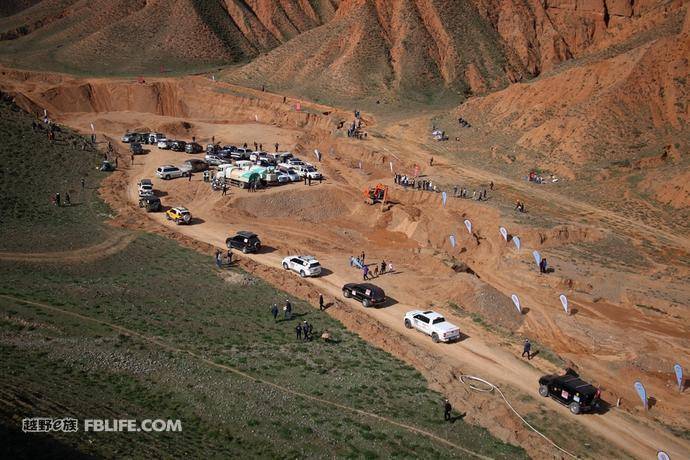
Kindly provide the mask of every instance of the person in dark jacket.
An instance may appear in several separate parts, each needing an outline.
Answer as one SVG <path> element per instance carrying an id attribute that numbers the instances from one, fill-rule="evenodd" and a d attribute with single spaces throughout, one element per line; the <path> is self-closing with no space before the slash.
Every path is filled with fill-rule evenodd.
<path id="1" fill-rule="evenodd" d="M 303 329 L 301 324 L 297 324 L 296 329 L 295 327 L 297 341 L 302 339 L 302 331 Z"/>
<path id="2" fill-rule="evenodd" d="M 325 310 L 324 299 L 322 294 L 320 292 L 319 297 L 319 307 L 321 311 L 323 311 Z"/>
<path id="3" fill-rule="evenodd" d="M 279 311 L 276 303 L 274 303 L 271 309 L 271 313 L 274 319 L 274 321 L 277 321 L 277 318 Z"/>
<path id="4" fill-rule="evenodd" d="M 451 419 L 452 406 L 447 398 L 444 401 L 444 420 L 446 421 L 450 421 Z"/>
<path id="5" fill-rule="evenodd" d="M 530 359 L 531 361 L 531 344 L 529 340 L 530 339 L 525 339 L 524 345 L 523 348 L 523 352 L 521 356 L 524 357 L 526 354 L 529 361 Z"/>

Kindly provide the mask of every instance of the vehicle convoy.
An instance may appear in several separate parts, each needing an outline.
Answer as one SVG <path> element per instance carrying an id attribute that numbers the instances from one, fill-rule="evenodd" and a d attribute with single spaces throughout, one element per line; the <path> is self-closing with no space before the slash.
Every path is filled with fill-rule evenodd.
<path id="1" fill-rule="evenodd" d="M 313 276 L 317 276 L 321 274 L 321 266 L 318 260 L 312 256 L 289 256 L 283 259 L 282 263 L 283 269 L 290 270 L 297 272 L 302 277 Z"/>
<path id="2" fill-rule="evenodd" d="M 414 328 L 430 336 L 435 343 L 452 341 L 460 338 L 460 329 L 456 326 L 448 321 L 440 314 L 431 310 L 425 311 L 416 310 L 405 313 L 404 322 L 405 327 L 409 329 Z"/>
<path id="3" fill-rule="evenodd" d="M 539 394 L 543 397 L 550 397 L 564 405 L 568 406 L 570 412 L 576 415 L 585 412 L 597 411 L 601 406 L 600 396 L 601 392 L 592 385 L 580 379 L 578 374 L 571 369 L 567 369 L 564 375 L 545 375 L 539 379 Z"/>
<path id="4" fill-rule="evenodd" d="M 189 210 L 183 207 L 173 207 L 166 212 L 166 219 L 171 220 L 177 224 L 191 224 L 192 216 Z"/>
<path id="5" fill-rule="evenodd" d="M 384 290 L 370 283 L 348 283 L 343 286 L 342 291 L 344 298 L 353 298 L 360 301 L 364 307 L 370 307 L 385 302 L 386 298 Z"/>
<path id="6" fill-rule="evenodd" d="M 162 206 L 160 198 L 151 194 L 150 196 L 140 196 L 139 201 L 139 207 L 145 208 L 147 212 L 157 212 L 161 210 Z"/>
<path id="7" fill-rule="evenodd" d="M 235 235 L 226 239 L 226 244 L 229 249 L 238 249 L 245 253 L 259 252 L 261 248 L 261 242 L 256 234 L 248 231 L 238 231 Z"/>
<path id="8" fill-rule="evenodd" d="M 188 173 L 175 166 L 171 165 L 164 165 L 157 168 L 156 172 L 156 176 L 162 179 L 169 180 L 174 178 L 186 176 Z"/>

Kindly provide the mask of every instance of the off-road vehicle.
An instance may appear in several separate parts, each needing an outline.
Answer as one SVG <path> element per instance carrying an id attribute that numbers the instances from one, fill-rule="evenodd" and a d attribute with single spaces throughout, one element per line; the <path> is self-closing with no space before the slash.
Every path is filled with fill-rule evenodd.
<path id="1" fill-rule="evenodd" d="M 348 283 L 343 286 L 342 291 L 344 298 L 353 298 L 359 300 L 365 308 L 385 302 L 386 298 L 384 290 L 370 283 Z"/>
<path id="2" fill-rule="evenodd" d="M 261 248 L 261 242 L 257 235 L 251 232 L 245 231 L 239 231 L 237 234 L 226 239 L 226 244 L 229 249 L 238 249 L 245 253 L 258 252 Z"/>
<path id="3" fill-rule="evenodd" d="M 166 212 L 166 218 L 173 221 L 177 224 L 191 224 L 192 216 L 189 210 L 183 207 L 174 207 Z"/>
<path id="4" fill-rule="evenodd" d="M 448 321 L 440 314 L 431 310 L 425 311 L 416 310 L 405 313 L 404 322 L 405 327 L 409 329 L 414 328 L 430 336 L 434 342 L 449 342 L 460 338 L 460 329 L 456 326 Z"/>
<path id="5" fill-rule="evenodd" d="M 302 277 L 313 276 L 317 276 L 321 274 L 321 266 L 318 260 L 312 256 L 289 256 L 283 259 L 282 263 L 283 269 L 290 270 L 297 272 Z"/>
<path id="6" fill-rule="evenodd" d="M 539 394 L 544 397 L 551 397 L 562 404 L 568 406 L 572 414 L 578 414 L 582 412 L 589 412 L 598 410 L 601 404 L 600 399 L 600 391 L 592 385 L 580 379 L 578 374 L 569 368 L 564 375 L 545 375 L 539 379 Z"/>
<path id="7" fill-rule="evenodd" d="M 152 195 L 148 196 L 144 196 L 139 198 L 139 207 L 145 208 L 147 212 L 159 212 L 162 208 L 161 201 L 159 197 Z"/>

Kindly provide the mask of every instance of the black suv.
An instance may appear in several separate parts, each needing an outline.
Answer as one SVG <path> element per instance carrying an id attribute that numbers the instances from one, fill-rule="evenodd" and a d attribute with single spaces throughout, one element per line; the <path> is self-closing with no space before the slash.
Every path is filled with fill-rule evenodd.
<path id="1" fill-rule="evenodd" d="M 139 207 L 145 208 L 147 212 L 159 212 L 162 208 L 161 201 L 159 197 L 155 196 L 145 196 L 139 198 Z"/>
<path id="2" fill-rule="evenodd" d="M 194 154 L 198 153 L 203 152 L 203 147 L 199 144 L 195 142 L 190 142 L 192 143 L 187 143 L 185 147 L 185 152 L 189 154 Z"/>
<path id="3" fill-rule="evenodd" d="M 256 234 L 246 231 L 239 231 L 237 234 L 226 239 L 226 244 L 229 249 L 240 249 L 244 253 L 259 252 L 261 248 L 261 242 Z"/>
<path id="4" fill-rule="evenodd" d="M 140 142 L 133 142 L 131 143 L 130 144 L 130 149 L 131 153 L 136 155 L 145 153 L 144 152 L 143 148 Z"/>
<path id="5" fill-rule="evenodd" d="M 571 413 L 576 414 L 583 412 L 596 411 L 601 407 L 600 400 L 600 391 L 592 385 L 580 379 L 577 373 L 569 368 L 564 375 L 548 375 L 544 376 L 539 379 L 539 394 L 544 397 L 550 396 L 557 401 L 569 407 Z"/>
<path id="6" fill-rule="evenodd" d="M 186 142 L 177 140 L 172 143 L 171 150 L 178 152 L 184 152 L 186 147 Z"/>
<path id="7" fill-rule="evenodd" d="M 370 283 L 348 283 L 343 286 L 342 290 L 344 298 L 354 298 L 362 302 L 363 307 L 368 307 L 385 302 L 386 298 L 384 290 Z"/>

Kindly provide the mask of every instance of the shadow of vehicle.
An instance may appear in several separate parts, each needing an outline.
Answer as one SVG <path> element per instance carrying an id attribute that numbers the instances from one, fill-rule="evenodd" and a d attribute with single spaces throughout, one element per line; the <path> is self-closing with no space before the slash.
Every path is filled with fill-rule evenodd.
<path id="1" fill-rule="evenodd" d="M 275 248 L 271 246 L 262 245 L 260 250 L 255 253 L 260 254 L 268 254 L 272 253 L 276 251 L 276 248 Z"/>
<path id="2" fill-rule="evenodd" d="M 197 217 L 193 217 L 189 223 L 189 225 L 195 225 L 202 224 L 206 222 L 204 219 Z"/>
<path id="3" fill-rule="evenodd" d="M 378 308 L 376 309 L 382 308 L 386 308 L 397 304 L 398 302 L 395 298 L 388 296 L 387 296 L 385 301 L 377 305 L 374 305 L 373 308 Z"/>
<path id="4" fill-rule="evenodd" d="M 321 270 L 319 277 L 325 277 L 330 275 L 334 273 L 330 270 L 326 268 L 322 267 Z"/>

